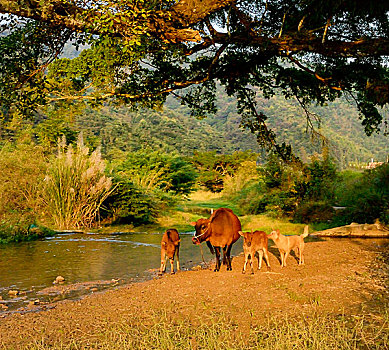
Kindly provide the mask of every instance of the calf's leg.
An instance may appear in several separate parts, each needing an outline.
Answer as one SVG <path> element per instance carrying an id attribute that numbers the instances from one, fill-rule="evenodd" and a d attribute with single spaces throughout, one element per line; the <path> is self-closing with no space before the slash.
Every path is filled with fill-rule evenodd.
<path id="1" fill-rule="evenodd" d="M 177 266 L 177 271 L 180 271 L 179 255 L 179 245 L 177 245 L 176 250 Z"/>
<path id="2" fill-rule="evenodd" d="M 246 272 L 246 268 L 248 261 L 249 254 L 246 254 L 245 252 L 245 260 L 243 268 L 242 273 L 245 273 Z"/>
<path id="3" fill-rule="evenodd" d="M 159 274 L 162 275 L 166 270 L 166 262 L 167 258 L 165 254 L 161 254 L 161 264 Z"/>
<path id="4" fill-rule="evenodd" d="M 261 268 L 263 257 L 264 253 L 262 249 L 258 250 L 258 270 L 262 269 Z"/>
<path id="5" fill-rule="evenodd" d="M 174 257 L 170 259 L 168 260 L 170 260 L 171 272 L 169 273 L 174 274 Z"/>

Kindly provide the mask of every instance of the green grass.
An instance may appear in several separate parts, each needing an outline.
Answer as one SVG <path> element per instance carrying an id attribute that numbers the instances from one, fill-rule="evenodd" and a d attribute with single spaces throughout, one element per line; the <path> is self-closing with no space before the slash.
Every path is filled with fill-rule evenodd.
<path id="1" fill-rule="evenodd" d="M 44 226 L 39 225 L 35 225 L 29 229 L 25 227 L 21 227 L 17 225 L 4 224 L 0 224 L 0 244 L 16 243 L 20 242 L 31 241 L 43 238 L 52 236 L 56 234 L 56 232 Z"/>
<path id="2" fill-rule="evenodd" d="M 284 218 L 279 219 L 268 216 L 265 214 L 261 214 L 257 215 L 250 215 L 244 216 L 240 218 L 242 225 L 243 230 L 256 230 L 265 231 L 267 234 L 276 229 L 279 229 L 281 233 L 287 235 L 291 235 L 302 234 L 304 229 L 305 224 L 298 224 L 290 222 L 288 219 Z M 309 231 L 312 232 L 312 230 Z"/>
<path id="3" fill-rule="evenodd" d="M 289 316 L 270 318 L 262 324 L 257 324 L 249 320 L 246 327 L 240 326 L 233 320 L 221 313 L 200 316 L 196 319 L 187 319 L 175 320 L 163 311 L 153 313 L 147 320 L 137 317 L 118 323 L 112 323 L 96 332 L 87 334 L 78 333 L 76 338 L 68 338 L 64 341 L 42 338 L 38 338 L 25 347 L 32 350 L 57 349 L 105 349 L 109 350 L 118 349 L 156 349 L 160 350 L 187 349 L 204 349 L 232 350 L 249 349 L 280 350 L 297 349 L 301 350 L 366 349 L 387 349 L 389 344 L 388 321 L 388 314 L 386 310 L 379 318 L 332 316 L 309 314 L 294 319 Z"/>
<path id="4" fill-rule="evenodd" d="M 160 215 L 156 222 L 151 224 L 134 227 L 133 225 L 123 225 L 109 226 L 91 231 L 101 233 L 124 232 L 163 232 L 169 228 L 175 228 L 180 232 L 188 232 L 193 231 L 193 227 L 189 224 L 201 218 L 208 218 L 211 214 L 211 209 L 216 209 L 222 207 L 230 208 L 239 216 L 243 230 L 261 230 L 269 233 L 275 229 L 280 229 L 281 233 L 289 235 L 302 233 L 305 225 L 301 224 L 291 223 L 287 218 L 278 219 L 265 214 L 240 216 L 240 211 L 236 204 L 221 197 L 216 194 L 214 197 L 205 196 L 203 201 L 198 195 L 193 199 L 189 201 L 181 203 L 176 210 L 168 211 Z"/>

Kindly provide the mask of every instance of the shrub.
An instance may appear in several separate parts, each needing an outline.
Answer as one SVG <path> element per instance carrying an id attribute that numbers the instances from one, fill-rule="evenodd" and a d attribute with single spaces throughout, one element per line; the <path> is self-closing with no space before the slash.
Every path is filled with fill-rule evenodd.
<path id="1" fill-rule="evenodd" d="M 259 177 L 257 172 L 256 163 L 253 161 L 246 161 L 242 163 L 234 174 L 230 175 L 227 174 L 224 179 L 224 185 L 222 193 L 224 196 L 233 197 L 238 195 L 243 189 L 249 185 Z"/>
<path id="2" fill-rule="evenodd" d="M 102 207 L 102 217 L 109 219 L 110 222 L 116 224 L 133 224 L 138 225 L 153 222 L 156 217 L 157 217 L 158 211 L 157 201 L 152 196 L 152 195 L 139 188 L 130 181 L 121 179 L 115 179 L 113 182 L 117 184 L 112 192 L 104 201 Z"/>
<path id="3" fill-rule="evenodd" d="M 326 202 L 321 201 L 319 202 L 313 202 L 309 201 L 301 204 L 297 209 L 293 219 L 297 222 L 306 223 L 304 224 L 312 223 L 327 222 L 332 220 L 335 214 L 335 210 L 331 205 Z"/>
<path id="4" fill-rule="evenodd" d="M 34 145 L 28 137 L 13 143 L 6 143 L 0 150 L 0 237 L 2 242 L 26 239 L 30 234 L 29 229 L 30 225 L 37 221 L 38 217 L 42 210 L 41 191 L 43 180 L 47 165 L 42 148 Z"/>
<path id="5" fill-rule="evenodd" d="M 62 139 L 58 146 L 58 154 L 50 163 L 45 180 L 44 197 L 47 211 L 52 218 L 56 226 L 60 229 L 64 229 L 86 227 L 91 227 L 94 223 L 100 207 L 102 203 L 110 193 L 112 185 L 111 179 L 104 175 L 105 165 L 98 148 L 91 154 L 89 154 L 89 149 L 83 144 L 82 135 L 80 135 L 76 147 L 66 146 L 66 138 Z"/>

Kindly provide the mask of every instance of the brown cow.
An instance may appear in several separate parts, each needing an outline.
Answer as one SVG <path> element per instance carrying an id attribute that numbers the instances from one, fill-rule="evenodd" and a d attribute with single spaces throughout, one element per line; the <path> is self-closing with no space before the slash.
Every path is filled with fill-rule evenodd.
<path id="1" fill-rule="evenodd" d="M 213 213 L 209 219 L 202 218 L 192 223 L 196 231 L 192 241 L 195 245 L 205 241 L 211 252 L 211 253 L 216 252 L 216 262 L 215 271 L 219 271 L 221 263 L 220 260 L 220 249 L 223 248 L 223 263 L 227 265 L 227 270 L 232 270 L 231 263 L 231 259 L 230 255 L 232 246 L 240 237 L 239 232 L 241 229 L 241 224 L 237 216 L 229 208 L 219 208 Z"/>
<path id="2" fill-rule="evenodd" d="M 243 268 L 242 273 L 245 273 L 249 257 L 250 257 L 250 261 L 251 271 L 252 275 L 254 273 L 253 264 L 253 258 L 257 252 L 258 254 L 258 270 L 262 269 L 261 268 L 263 256 L 264 257 L 268 268 L 270 268 L 270 263 L 268 255 L 268 238 L 267 234 L 263 231 L 245 232 L 239 231 L 239 234 L 244 238 L 243 249 L 244 247 L 245 260 Z"/>
<path id="3" fill-rule="evenodd" d="M 178 231 L 175 229 L 168 229 L 163 235 L 161 243 L 161 264 L 159 274 L 162 275 L 166 270 L 166 263 L 168 258 L 170 260 L 171 268 L 171 274 L 174 274 L 174 261 L 175 253 L 177 256 L 177 271 L 181 270 L 180 269 L 179 260 L 179 253 L 180 239 Z"/>

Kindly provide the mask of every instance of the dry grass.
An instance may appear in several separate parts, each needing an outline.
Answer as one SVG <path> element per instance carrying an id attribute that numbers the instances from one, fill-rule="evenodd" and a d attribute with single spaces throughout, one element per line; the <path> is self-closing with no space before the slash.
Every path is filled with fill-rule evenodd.
<path id="1" fill-rule="evenodd" d="M 249 329 L 241 329 L 234 321 L 223 314 L 217 313 L 206 317 L 202 316 L 197 319 L 172 320 L 166 312 L 162 311 L 153 313 L 148 320 L 137 318 L 109 325 L 94 334 L 80 334 L 64 343 L 60 342 L 50 342 L 44 339 L 35 340 L 24 348 L 33 350 L 58 349 L 105 349 L 109 350 L 120 349 L 179 349 L 202 350 L 214 349 L 227 350 L 253 349 L 276 350 L 299 349 L 303 350 L 364 349 L 387 349 L 389 344 L 388 327 L 388 313 L 384 313 L 381 321 L 371 320 L 361 317 L 353 317 L 313 315 L 296 319 L 285 317 L 281 319 L 270 318 L 263 324 L 251 324 Z"/>
<path id="2" fill-rule="evenodd" d="M 66 140 L 63 139 L 58 148 L 58 155 L 50 165 L 45 180 L 45 201 L 47 211 L 52 217 L 56 227 L 60 229 L 64 229 L 86 227 L 90 227 L 94 221 L 102 202 L 110 194 L 112 185 L 111 179 L 104 176 L 105 164 L 101 157 L 99 149 L 96 150 L 89 155 L 89 150 L 83 143 L 81 136 L 75 149 L 71 146 L 66 147 Z"/>

